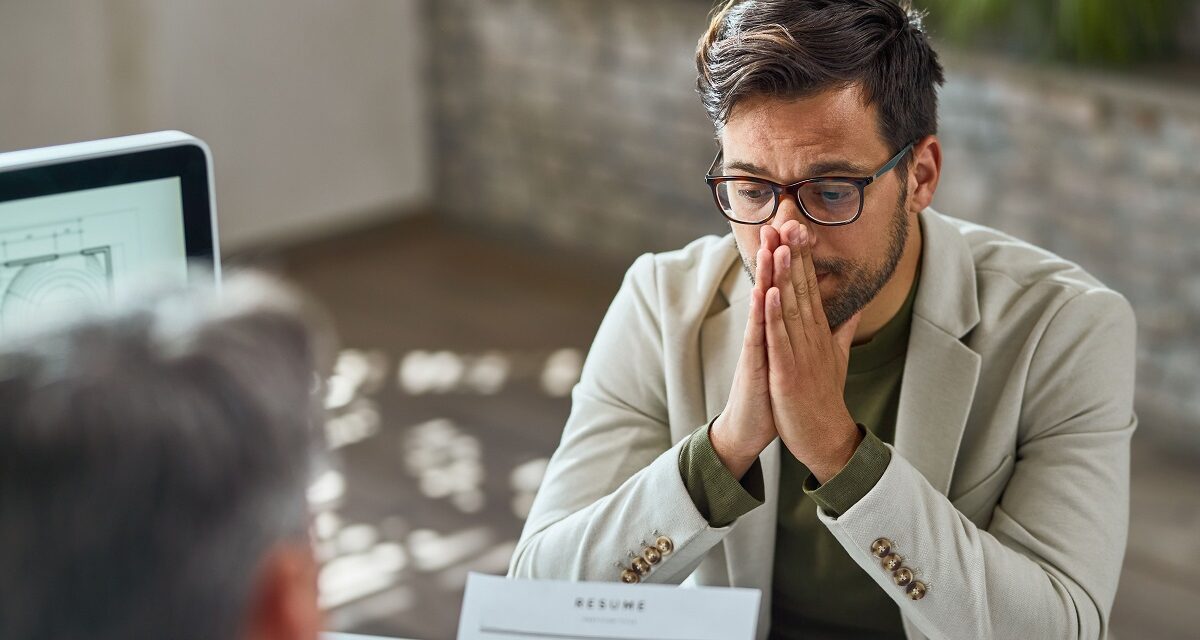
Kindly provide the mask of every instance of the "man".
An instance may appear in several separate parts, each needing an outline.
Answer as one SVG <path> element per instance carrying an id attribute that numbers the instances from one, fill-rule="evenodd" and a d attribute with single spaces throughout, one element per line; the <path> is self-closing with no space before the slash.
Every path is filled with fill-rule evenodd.
<path id="1" fill-rule="evenodd" d="M 228 639 L 317 639 L 321 623 L 316 587 L 317 566 L 309 542 L 305 494 L 314 447 L 314 342 L 293 298 L 263 280 L 242 278 L 227 282 L 223 296 L 175 293 L 21 337 L 7 336 L 0 346 L 0 593 L 0 638 L 29 640 Z"/>
<path id="2" fill-rule="evenodd" d="M 697 51 L 698 90 L 717 131 L 721 151 L 707 177 L 718 211 L 731 221 L 732 238 L 703 237 L 682 250 L 636 260 L 599 331 L 573 398 L 573 409 L 513 558 L 510 574 L 522 577 L 727 585 L 762 589 L 760 637 L 1104 638 L 1121 566 L 1127 532 L 1129 439 L 1137 423 L 1132 411 L 1135 319 L 1127 302 L 1070 262 L 988 228 L 947 217 L 930 209 L 943 161 L 936 133 L 936 89 L 943 72 L 915 17 L 888 0 L 757 0 L 726 3 L 715 15 Z"/>

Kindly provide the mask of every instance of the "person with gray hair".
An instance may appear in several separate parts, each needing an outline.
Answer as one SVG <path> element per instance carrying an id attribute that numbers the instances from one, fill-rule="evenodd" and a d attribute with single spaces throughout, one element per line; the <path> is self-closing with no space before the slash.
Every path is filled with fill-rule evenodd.
<path id="1" fill-rule="evenodd" d="M 3 340 L 0 345 L 0 632 L 1 639 L 64 640 L 278 638 L 317 638 L 322 624 L 317 601 L 317 566 L 308 535 L 309 519 L 305 496 L 317 443 L 318 338 L 298 297 L 265 278 L 242 275 L 229 280 L 220 295 L 210 289 L 169 292 Z"/>

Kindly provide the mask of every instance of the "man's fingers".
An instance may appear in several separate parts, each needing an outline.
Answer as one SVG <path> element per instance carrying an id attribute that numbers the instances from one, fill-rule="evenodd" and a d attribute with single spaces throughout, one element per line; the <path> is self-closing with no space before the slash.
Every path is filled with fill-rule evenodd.
<path id="1" fill-rule="evenodd" d="M 827 321 L 824 311 L 811 251 L 812 239 L 807 229 L 800 227 L 798 231 L 798 243 L 800 251 L 800 266 L 795 277 L 803 281 L 803 292 L 799 286 L 796 293 L 800 298 L 802 303 L 810 308 L 814 325 L 825 326 Z"/>
<path id="2" fill-rule="evenodd" d="M 832 336 L 844 360 L 848 360 L 849 351 L 857 328 L 861 320 L 862 312 L 861 310 L 845 321 L 833 331 Z"/>
<path id="3" fill-rule="evenodd" d="M 777 247 L 781 244 L 781 239 L 779 234 L 775 228 L 769 225 L 761 225 L 761 243 L 768 251 L 773 253 Z"/>
<path id="4" fill-rule="evenodd" d="M 763 245 L 757 253 L 755 260 L 756 270 L 754 283 L 755 289 L 764 294 L 769 287 L 773 285 L 773 254 Z"/>
<path id="5" fill-rule="evenodd" d="M 799 304 L 792 280 L 793 268 L 791 252 L 791 247 L 783 245 L 775 250 L 774 259 L 774 269 L 775 273 L 774 286 L 780 290 L 781 306 L 784 319 L 793 340 L 803 338 L 805 328 L 800 324 L 806 321 L 803 316 L 803 305 Z"/>
<path id="6" fill-rule="evenodd" d="M 811 309 L 806 299 L 799 294 L 804 290 L 797 285 L 797 266 L 793 258 L 794 247 L 790 245 L 782 245 L 776 252 L 776 259 L 775 264 L 776 274 L 775 283 L 781 290 L 781 296 L 784 312 L 784 316 L 788 321 L 793 340 L 805 340 L 812 321 Z M 793 323 L 801 325 L 793 327 Z"/>
<path id="7" fill-rule="evenodd" d="M 765 331 L 767 346 L 766 350 L 769 366 L 773 376 L 783 376 L 789 378 L 794 375 L 795 365 L 792 347 L 784 320 L 779 287 L 770 287 L 765 297 Z"/>
<path id="8" fill-rule="evenodd" d="M 773 256 L 771 249 L 772 239 L 765 231 L 765 226 L 760 234 L 760 247 L 755 258 L 755 269 L 754 286 L 751 293 L 750 307 L 744 339 L 741 364 L 752 369 L 760 369 L 766 366 L 765 309 L 766 290 L 772 286 L 774 273 Z"/>
<path id="9" fill-rule="evenodd" d="M 766 345 L 765 330 L 764 302 L 765 294 L 756 287 L 751 293 L 749 313 L 744 337 L 743 358 L 750 362 L 765 361 L 765 350 Z"/>
<path id="10" fill-rule="evenodd" d="M 768 225 L 763 225 L 760 229 L 760 243 L 759 248 L 755 255 L 755 272 L 754 285 L 765 294 L 766 290 L 771 286 L 773 279 L 773 253 L 775 245 L 772 240 L 772 235 L 767 233 Z"/>

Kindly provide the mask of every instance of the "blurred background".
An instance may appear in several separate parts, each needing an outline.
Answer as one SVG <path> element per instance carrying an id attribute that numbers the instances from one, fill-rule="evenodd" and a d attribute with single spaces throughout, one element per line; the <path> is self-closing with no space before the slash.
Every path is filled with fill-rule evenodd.
<path id="1" fill-rule="evenodd" d="M 503 572 L 570 406 L 568 397 L 596 328 L 630 261 L 641 252 L 674 249 L 703 234 L 728 232 L 701 178 L 715 150 L 711 128 L 694 92 L 693 51 L 712 4 L 698 0 L 0 0 L 0 151 L 172 128 L 206 139 L 214 152 L 221 241 L 229 262 L 267 266 L 296 280 L 332 311 L 343 345 L 328 399 L 333 460 L 312 486 L 323 571 L 322 596 L 333 629 L 425 638 L 453 637 L 467 571 Z M 1190 566 L 1200 526 L 1200 131 L 1200 0 L 926 1 L 927 23 L 950 76 L 941 94 L 941 136 L 947 165 L 934 206 L 945 213 L 999 228 L 1074 260 L 1132 300 L 1139 322 L 1137 409 L 1142 423 L 1134 439 L 1131 537 L 1112 623 L 1120 638 L 1191 638 L 1200 594 Z"/>

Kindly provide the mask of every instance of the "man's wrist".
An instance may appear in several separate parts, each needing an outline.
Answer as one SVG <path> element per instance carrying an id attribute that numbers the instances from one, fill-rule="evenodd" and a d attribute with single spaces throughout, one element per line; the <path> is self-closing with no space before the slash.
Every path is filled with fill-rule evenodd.
<path id="1" fill-rule="evenodd" d="M 826 483 L 840 472 L 848 463 L 863 440 L 863 435 L 857 425 L 851 420 L 847 420 L 848 427 L 842 430 L 845 436 L 834 440 L 831 446 L 813 460 L 811 464 L 806 465 L 817 481 L 822 484 Z"/>
<path id="2" fill-rule="evenodd" d="M 715 454 L 709 435 L 711 423 L 705 425 L 692 434 L 680 450 L 680 473 L 688 493 L 700 514 L 714 527 L 724 527 L 762 504 L 765 498 L 765 491 L 760 465 L 756 460 L 740 480 L 736 480 Z"/>
<path id="3" fill-rule="evenodd" d="M 849 462 L 833 477 L 824 483 L 818 483 L 816 476 L 810 473 L 803 485 L 805 494 L 812 498 L 829 517 L 837 518 L 847 512 L 876 486 L 884 474 L 891 460 L 891 451 L 878 437 L 863 426 L 859 425 L 863 438 Z"/>
<path id="4" fill-rule="evenodd" d="M 725 414 L 720 414 L 713 422 L 709 429 L 709 439 L 713 449 L 721 463 L 726 467 L 734 478 L 740 481 L 752 465 L 765 446 L 756 451 L 744 449 L 744 444 L 735 440 L 731 441 L 728 436 L 731 435 L 730 428 L 725 422 L 726 418 Z"/>

